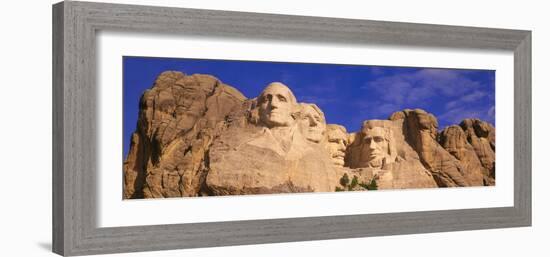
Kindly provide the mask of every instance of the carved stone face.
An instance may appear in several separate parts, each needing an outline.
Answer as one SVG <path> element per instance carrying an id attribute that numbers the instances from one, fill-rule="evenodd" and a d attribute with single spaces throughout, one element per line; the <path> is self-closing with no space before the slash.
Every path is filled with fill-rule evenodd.
<path id="1" fill-rule="evenodd" d="M 374 167 L 381 167 L 385 159 L 389 160 L 390 156 L 389 149 L 389 140 L 386 136 L 386 132 L 384 128 L 379 127 L 375 127 L 363 131 L 364 137 L 363 135 L 360 162 L 369 166 Z"/>
<path id="2" fill-rule="evenodd" d="M 339 166 L 344 166 L 344 161 L 347 143 L 348 143 L 347 139 L 347 135 L 345 131 L 341 128 L 336 126 L 329 126 L 327 128 L 328 144 L 328 148 L 333 164 Z"/>
<path id="3" fill-rule="evenodd" d="M 319 143 L 323 139 L 326 129 L 326 124 L 324 116 L 318 108 L 311 104 L 304 104 L 301 111 L 302 113 L 300 122 L 300 126 L 302 133 L 306 138 L 308 140 L 315 143 Z"/>
<path id="4" fill-rule="evenodd" d="M 269 128 L 282 126 L 286 127 L 292 125 L 294 121 L 293 117 L 291 115 L 296 104 L 296 100 L 289 88 L 284 85 L 285 84 L 275 82 L 267 86 L 258 98 L 260 120 Z"/>

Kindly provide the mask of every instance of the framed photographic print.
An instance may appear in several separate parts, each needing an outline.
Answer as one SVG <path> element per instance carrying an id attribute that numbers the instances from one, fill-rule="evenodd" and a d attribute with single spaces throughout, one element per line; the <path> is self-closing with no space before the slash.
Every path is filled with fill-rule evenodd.
<path id="1" fill-rule="evenodd" d="M 62 255 L 79 255 L 390 235 L 527 226 L 531 226 L 531 31 L 326 18 L 67 1 L 53 5 L 53 128 L 53 251 Z"/>

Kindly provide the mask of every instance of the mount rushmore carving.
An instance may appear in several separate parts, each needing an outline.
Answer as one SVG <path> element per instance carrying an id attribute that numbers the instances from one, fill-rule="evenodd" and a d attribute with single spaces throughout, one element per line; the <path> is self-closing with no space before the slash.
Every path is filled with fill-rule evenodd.
<path id="1" fill-rule="evenodd" d="M 387 120 L 365 120 L 360 131 L 349 132 L 339 124 L 327 124 L 322 110 L 313 103 L 301 103 L 286 85 L 275 81 L 267 86 L 257 98 L 248 99 L 236 89 L 209 75 L 186 75 L 180 72 L 168 71 L 158 76 L 152 88 L 144 93 L 140 101 L 139 118 L 124 165 L 124 199 L 150 198 L 304 192 L 328 192 L 354 190 L 484 186 L 495 185 L 495 129 L 488 123 L 474 119 L 466 119 L 459 125 L 450 126 L 439 132 L 437 120 L 433 115 L 419 109 L 394 112 Z"/>

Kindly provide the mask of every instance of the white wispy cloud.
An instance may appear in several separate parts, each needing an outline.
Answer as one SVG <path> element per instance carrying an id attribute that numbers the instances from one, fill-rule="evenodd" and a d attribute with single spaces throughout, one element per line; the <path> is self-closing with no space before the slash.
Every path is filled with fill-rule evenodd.
<path id="1" fill-rule="evenodd" d="M 392 103 L 401 105 L 405 104 L 414 105 L 422 103 L 435 95 L 442 95 L 448 97 L 458 96 L 481 87 L 480 83 L 472 80 L 462 74 L 460 70 L 436 69 L 421 69 L 419 71 L 407 74 L 403 74 L 381 77 L 362 86 L 361 88 L 367 90 L 374 90 L 379 94 L 383 100 L 392 102 Z"/>
<path id="2" fill-rule="evenodd" d="M 357 102 L 357 107 L 362 109 L 361 113 L 368 115 L 389 115 L 393 112 L 408 108 L 427 108 L 431 106 L 434 99 L 440 100 L 450 99 L 449 103 L 442 103 L 445 108 L 438 110 L 444 113 L 435 113 L 440 121 L 444 121 L 444 123 L 458 123 L 466 118 L 478 118 L 485 119 L 489 121 L 494 120 L 494 107 L 488 112 L 486 108 L 480 108 L 479 104 L 494 98 L 494 93 L 487 86 L 478 81 L 470 79 L 468 70 L 438 69 L 421 69 L 417 71 L 405 74 L 401 73 L 388 76 L 384 76 L 368 82 L 360 88 L 370 91 L 377 96 L 376 100 L 366 103 Z M 427 111 L 434 111 L 427 109 Z"/>
<path id="3" fill-rule="evenodd" d="M 481 109 L 474 105 L 463 105 L 458 107 L 450 109 L 438 116 L 438 119 L 447 123 L 452 124 L 458 124 L 465 119 L 474 118 L 480 119 L 487 122 L 494 124 L 495 118 L 495 109 L 494 105 L 487 110 Z"/>
<path id="4" fill-rule="evenodd" d="M 466 105 L 466 104 L 478 101 L 488 96 L 488 93 L 483 91 L 475 90 L 475 91 L 465 95 L 456 100 L 447 103 L 445 107 L 447 108 L 445 109 L 450 109 L 458 107 L 462 105 Z"/>

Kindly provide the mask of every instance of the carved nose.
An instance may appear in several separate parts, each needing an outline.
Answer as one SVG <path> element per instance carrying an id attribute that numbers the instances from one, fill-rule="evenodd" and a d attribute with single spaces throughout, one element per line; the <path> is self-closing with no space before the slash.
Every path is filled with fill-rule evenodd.
<path id="1" fill-rule="evenodd" d="M 276 100 L 274 99 L 270 101 L 270 105 L 274 108 L 278 108 L 279 104 L 280 103 Z"/>
<path id="2" fill-rule="evenodd" d="M 339 144 L 339 148 L 345 150 L 346 146 L 345 148 L 345 145 L 343 141 L 340 141 Z"/>
<path id="3" fill-rule="evenodd" d="M 311 127 L 315 127 L 317 124 L 314 119 L 310 118 L 309 119 L 309 126 Z"/>
<path id="4" fill-rule="evenodd" d="M 375 144 L 374 140 L 372 140 L 368 143 L 369 149 L 375 149 L 376 143 Z"/>

